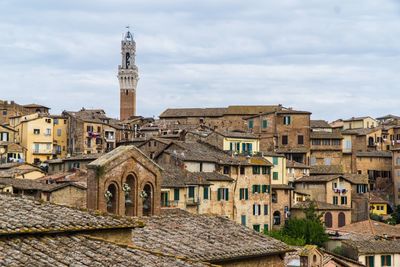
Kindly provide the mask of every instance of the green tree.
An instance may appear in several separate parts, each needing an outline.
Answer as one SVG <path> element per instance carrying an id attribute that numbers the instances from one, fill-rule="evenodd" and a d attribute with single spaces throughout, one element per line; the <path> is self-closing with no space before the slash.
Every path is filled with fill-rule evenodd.
<path id="1" fill-rule="evenodd" d="M 290 245 L 298 245 L 313 244 L 318 246 L 322 246 L 324 242 L 328 240 L 328 236 L 325 232 L 325 228 L 322 222 L 323 213 L 318 213 L 316 210 L 316 206 L 314 202 L 310 202 L 303 211 L 306 217 L 302 219 L 293 218 L 289 219 L 281 230 L 277 231 L 272 231 L 269 235 L 282 241 Z"/>
<path id="2" fill-rule="evenodd" d="M 387 221 L 388 223 L 393 225 L 398 224 L 400 224 L 400 205 L 397 205 L 394 209 L 393 213 L 391 214 L 391 218 Z"/>

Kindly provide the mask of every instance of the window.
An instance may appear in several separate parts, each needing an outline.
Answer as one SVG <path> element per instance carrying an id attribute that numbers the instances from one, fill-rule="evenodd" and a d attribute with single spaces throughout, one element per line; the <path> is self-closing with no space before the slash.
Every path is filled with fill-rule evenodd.
<path id="1" fill-rule="evenodd" d="M 271 197 L 272 203 L 278 203 L 278 198 L 277 193 L 274 189 L 272 192 L 272 196 Z"/>
<path id="2" fill-rule="evenodd" d="M 260 174 L 260 166 L 253 166 L 253 174 Z"/>
<path id="3" fill-rule="evenodd" d="M 62 134 L 62 129 L 57 129 L 57 136 L 61 136 Z"/>
<path id="4" fill-rule="evenodd" d="M 39 144 L 38 143 L 34 143 L 34 153 L 39 153 Z"/>
<path id="5" fill-rule="evenodd" d="M 400 157 L 397 157 L 396 160 L 396 165 L 400 165 Z"/>
<path id="6" fill-rule="evenodd" d="M 338 205 L 338 196 L 333 196 L 333 203 L 334 205 Z"/>
<path id="7" fill-rule="evenodd" d="M 325 158 L 324 161 L 324 165 L 328 165 L 327 166 L 331 165 L 331 158 Z"/>
<path id="8" fill-rule="evenodd" d="M 327 146 L 331 145 L 330 144 L 330 140 L 329 139 L 326 139 L 322 140 L 322 145 Z"/>
<path id="9" fill-rule="evenodd" d="M 224 166 L 223 169 L 223 173 L 226 174 L 230 174 L 230 166 Z"/>
<path id="10" fill-rule="evenodd" d="M 248 200 L 248 188 L 240 188 L 239 193 L 239 199 L 242 200 Z"/>
<path id="11" fill-rule="evenodd" d="M 180 191 L 179 188 L 175 188 L 174 191 L 174 199 L 175 201 L 179 201 L 180 196 L 179 191 Z"/>
<path id="12" fill-rule="evenodd" d="M 366 193 L 367 191 L 367 185 L 359 185 L 361 184 L 357 185 L 357 193 L 362 194 L 362 193 Z"/>
<path id="13" fill-rule="evenodd" d="M 244 226 L 246 226 L 246 215 L 241 215 L 241 224 Z"/>
<path id="14" fill-rule="evenodd" d="M 227 201 L 229 200 L 229 189 L 227 188 L 219 188 L 217 192 L 218 194 L 218 201 L 224 200 Z"/>
<path id="15" fill-rule="evenodd" d="M 0 135 L 0 141 L 3 141 L 8 142 L 9 140 L 9 133 L 7 132 L 1 132 Z"/>
<path id="16" fill-rule="evenodd" d="M 261 205 L 259 204 L 253 204 L 253 215 L 256 216 L 260 216 L 261 214 Z"/>
<path id="17" fill-rule="evenodd" d="M 266 203 L 264 206 L 264 215 L 268 215 L 268 206 Z"/>
<path id="18" fill-rule="evenodd" d="M 340 140 L 338 140 L 334 139 L 333 141 L 332 139 L 332 145 L 335 146 L 339 146 L 340 144 Z"/>
<path id="19" fill-rule="evenodd" d="M 54 126 L 55 125 L 58 125 L 59 123 L 58 117 L 57 119 L 56 117 L 53 121 Z"/>
<path id="20" fill-rule="evenodd" d="M 273 180 L 278 180 L 279 173 L 277 172 L 273 172 Z"/>
<path id="21" fill-rule="evenodd" d="M 304 143 L 304 136 L 302 135 L 298 135 L 298 143 L 299 145 L 303 145 Z"/>
<path id="22" fill-rule="evenodd" d="M 202 172 L 203 172 L 203 164 L 201 161 L 199 164 L 199 171 Z"/>
<path id="23" fill-rule="evenodd" d="M 346 140 L 345 143 L 345 149 L 351 149 L 352 148 L 352 144 L 351 140 Z"/>
<path id="24" fill-rule="evenodd" d="M 209 199 L 209 186 L 205 186 L 204 189 L 203 195 L 203 199 Z"/>
<path id="25" fill-rule="evenodd" d="M 270 191 L 270 185 L 262 185 L 262 193 L 269 193 Z"/>
<path id="26" fill-rule="evenodd" d="M 241 166 L 240 169 L 240 174 L 243 175 L 245 174 L 245 167 Z"/>
<path id="27" fill-rule="evenodd" d="M 254 121 L 253 120 L 249 120 L 249 124 L 248 125 L 249 129 L 253 129 L 254 125 Z"/>
<path id="28" fill-rule="evenodd" d="M 7 110 L 3 110 L 2 112 L 3 116 L 6 116 L 7 114 Z"/>
<path id="29" fill-rule="evenodd" d="M 253 185 L 252 188 L 252 192 L 253 194 L 262 192 L 260 190 L 260 185 Z"/>
<path id="30" fill-rule="evenodd" d="M 347 205 L 347 196 L 341 196 L 341 204 L 343 205 Z"/>
<path id="31" fill-rule="evenodd" d="M 369 267 L 374 267 L 374 256 L 366 256 L 366 266 Z"/>
<path id="32" fill-rule="evenodd" d="M 93 126 L 87 126 L 87 132 L 93 132 Z"/>
<path id="33" fill-rule="evenodd" d="M 287 145 L 288 143 L 288 136 L 287 135 L 283 135 L 282 138 L 282 145 Z"/>
<path id="34" fill-rule="evenodd" d="M 315 157 L 311 157 L 310 160 L 310 165 L 316 165 L 316 158 Z"/>
<path id="35" fill-rule="evenodd" d="M 51 134 L 51 129 L 49 128 L 47 128 L 45 134 L 46 136 L 50 136 Z"/>
<path id="36" fill-rule="evenodd" d="M 259 232 L 260 232 L 260 225 L 258 224 L 254 224 L 253 227 L 254 231 Z"/>
<path id="37" fill-rule="evenodd" d="M 278 165 L 278 157 L 273 157 L 273 163 L 274 165 Z"/>
<path id="38" fill-rule="evenodd" d="M 262 122 L 262 128 L 264 128 L 264 129 L 268 127 L 268 120 L 265 120 L 265 118 Z"/>
<path id="39" fill-rule="evenodd" d="M 261 167 L 262 173 L 262 174 L 266 175 L 264 174 L 269 174 L 269 168 L 268 170 L 267 166 L 263 166 Z"/>
<path id="40" fill-rule="evenodd" d="M 34 129 L 33 133 L 36 135 L 39 135 L 40 133 L 40 129 Z"/>
<path id="41" fill-rule="evenodd" d="M 291 123 L 291 117 L 289 116 L 284 116 L 283 119 L 283 124 L 286 125 L 290 125 Z"/>
<path id="42" fill-rule="evenodd" d="M 195 194 L 195 187 L 193 186 L 189 186 L 188 189 L 188 198 L 194 198 Z"/>

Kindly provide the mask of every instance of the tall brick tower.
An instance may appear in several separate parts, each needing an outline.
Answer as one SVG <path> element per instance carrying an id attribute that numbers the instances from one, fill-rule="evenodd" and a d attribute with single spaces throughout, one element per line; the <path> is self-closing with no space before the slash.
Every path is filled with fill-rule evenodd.
<path id="1" fill-rule="evenodd" d="M 130 34 L 129 27 L 128 30 L 124 36 L 123 40 L 121 42 L 121 49 L 122 63 L 118 69 L 118 76 L 120 87 L 120 120 L 124 120 L 136 115 L 136 93 L 137 83 L 139 78 L 138 73 L 138 69 L 135 63 L 136 44 L 131 33 Z"/>

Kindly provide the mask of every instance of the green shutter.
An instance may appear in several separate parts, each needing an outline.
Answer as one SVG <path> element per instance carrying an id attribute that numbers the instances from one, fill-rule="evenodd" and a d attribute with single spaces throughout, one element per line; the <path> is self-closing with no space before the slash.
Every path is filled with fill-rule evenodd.
<path id="1" fill-rule="evenodd" d="M 381 255 L 381 266 L 384 266 L 385 260 L 385 256 L 383 255 Z"/>
<path id="2" fill-rule="evenodd" d="M 268 224 L 264 224 L 264 234 L 267 234 L 268 232 Z"/>
<path id="3" fill-rule="evenodd" d="M 239 192 L 239 199 L 242 200 L 243 198 L 243 192 L 244 194 L 242 187 Z"/>
<path id="4" fill-rule="evenodd" d="M 267 128 L 268 126 L 268 121 L 267 120 L 263 120 L 262 123 L 262 128 Z"/>
<path id="5" fill-rule="evenodd" d="M 278 174 L 279 176 L 278 172 L 273 172 L 273 180 L 278 180 Z"/>
<path id="6" fill-rule="evenodd" d="M 262 185 L 262 193 L 266 193 L 267 191 L 267 185 Z"/>
<path id="7" fill-rule="evenodd" d="M 174 191 L 174 199 L 175 201 L 179 201 L 179 188 L 175 188 Z"/>
<path id="8" fill-rule="evenodd" d="M 253 120 L 249 120 L 249 128 L 252 129 L 253 127 L 254 121 Z"/>
<path id="9" fill-rule="evenodd" d="M 209 187 L 207 186 L 205 187 L 204 188 L 204 192 L 203 197 L 204 199 L 208 199 L 209 195 Z"/>
<path id="10" fill-rule="evenodd" d="M 225 200 L 228 201 L 229 199 L 229 190 L 227 187 L 225 190 Z"/>
<path id="11" fill-rule="evenodd" d="M 248 188 L 246 188 L 245 191 L 245 200 L 248 200 Z"/>
<path id="12" fill-rule="evenodd" d="M 221 199 L 221 188 L 218 188 L 217 193 L 218 195 L 217 200 L 220 201 Z"/>
<path id="13" fill-rule="evenodd" d="M 278 165 L 278 157 L 273 157 L 273 163 L 274 165 Z"/>
<path id="14" fill-rule="evenodd" d="M 252 193 L 254 194 L 256 191 L 256 185 L 252 185 Z"/>
<path id="15" fill-rule="evenodd" d="M 391 266 L 391 255 L 388 255 L 387 258 L 387 266 Z"/>
<path id="16" fill-rule="evenodd" d="M 266 203 L 264 206 L 264 215 L 268 215 L 268 206 Z"/>
<path id="17" fill-rule="evenodd" d="M 270 193 L 270 185 L 267 185 L 267 193 Z"/>

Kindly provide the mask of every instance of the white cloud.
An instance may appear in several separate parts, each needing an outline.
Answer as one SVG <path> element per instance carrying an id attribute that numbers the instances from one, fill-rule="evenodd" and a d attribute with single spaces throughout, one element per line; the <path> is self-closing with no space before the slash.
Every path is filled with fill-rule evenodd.
<path id="1" fill-rule="evenodd" d="M 315 117 L 330 119 L 355 115 L 396 113 L 396 101 L 400 96 L 399 60 L 400 50 L 400 7 L 396 0 L 323 1 L 317 0 L 302 2 L 293 0 L 273 1 L 182 1 L 130 1 L 126 0 L 106 1 L 48 1 L 0 1 L 0 90 L 2 99 L 13 99 L 20 103 L 39 102 L 49 106 L 56 112 L 66 109 L 72 110 L 82 107 L 103 107 L 111 116 L 118 116 L 119 91 L 116 76 L 117 66 L 120 61 L 120 37 L 126 23 L 132 26 L 137 43 L 137 62 L 140 72 L 138 92 L 138 111 L 144 115 L 157 115 L 168 107 L 199 106 L 223 106 L 231 104 L 270 104 L 279 103 L 299 109 L 312 111 Z"/>

